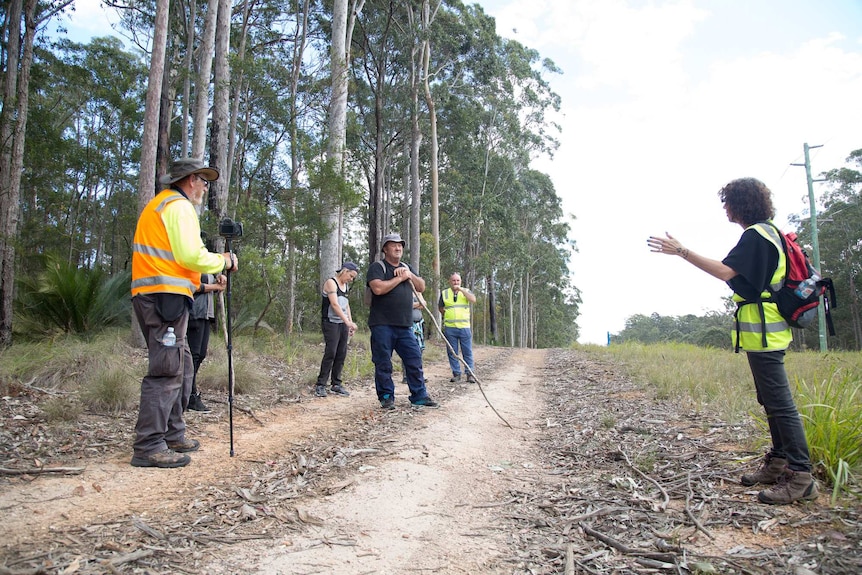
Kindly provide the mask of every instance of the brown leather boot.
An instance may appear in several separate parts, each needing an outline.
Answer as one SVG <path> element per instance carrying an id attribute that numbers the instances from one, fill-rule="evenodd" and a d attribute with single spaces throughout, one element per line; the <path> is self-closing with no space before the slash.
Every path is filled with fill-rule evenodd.
<path id="1" fill-rule="evenodd" d="M 783 475 L 787 465 L 787 459 L 776 457 L 770 453 L 766 453 L 760 468 L 756 471 L 752 473 L 742 475 L 741 480 L 742 485 L 747 486 L 752 486 L 758 484 L 774 484 L 778 482 L 780 477 Z"/>
<path id="2" fill-rule="evenodd" d="M 812 500 L 817 498 L 819 494 L 817 483 L 811 473 L 787 469 L 775 486 L 764 490 L 758 494 L 758 498 L 762 503 L 773 504 L 788 504 L 800 500 Z"/>

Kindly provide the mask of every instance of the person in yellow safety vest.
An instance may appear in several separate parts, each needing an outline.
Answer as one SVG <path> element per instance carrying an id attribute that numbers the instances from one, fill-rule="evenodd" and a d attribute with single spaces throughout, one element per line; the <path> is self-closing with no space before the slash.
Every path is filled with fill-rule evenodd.
<path id="1" fill-rule="evenodd" d="M 140 214 L 133 241 L 131 294 L 134 311 L 148 347 L 148 371 L 141 384 L 140 401 L 131 466 L 170 468 L 186 466 L 190 461 L 189 452 L 196 451 L 200 445 L 197 440 L 186 438 L 183 412 L 191 390 L 193 363 L 186 336 L 188 321 L 194 293 L 199 289 L 202 273 L 218 274 L 238 270 L 238 262 L 234 253 L 210 253 L 202 242 L 196 206 L 201 204 L 210 182 L 218 179 L 219 171 L 192 157 L 173 162 L 168 173 L 158 179 L 163 188 L 147 205 Z M 170 327 L 174 331 L 175 343 L 165 336 Z"/>
<path id="2" fill-rule="evenodd" d="M 438 308 L 443 316 L 443 333 L 448 343 L 447 352 L 449 362 L 453 375 L 449 382 L 458 382 L 461 378 L 461 370 L 462 366 L 457 356 L 459 349 L 464 361 L 469 367 L 467 374 L 467 381 L 475 384 L 470 311 L 470 305 L 476 302 L 476 296 L 468 289 L 461 286 L 462 280 L 460 274 L 456 272 L 449 277 L 450 288 L 442 290 L 438 303 Z"/>
<path id="3" fill-rule="evenodd" d="M 818 486 L 813 476 L 808 444 L 800 415 L 794 402 L 784 364 L 785 351 L 792 340 L 790 329 L 773 302 L 762 302 L 763 316 L 760 300 L 768 296 L 767 285 L 780 286 L 784 280 L 786 258 L 777 235 L 770 233 L 772 226 L 766 225 L 775 215 L 771 192 L 763 182 L 753 178 L 742 178 L 730 182 L 719 191 L 719 197 L 723 204 L 729 221 L 745 229 L 737 244 L 722 261 L 709 259 L 690 250 L 669 234 L 664 237 L 652 236 L 646 241 L 652 252 L 679 256 L 703 271 L 726 282 L 733 291 L 735 300 L 754 302 L 740 306 L 732 333 L 734 344 L 745 351 L 754 381 L 758 401 L 765 409 L 773 447 L 764 457 L 758 470 L 742 475 L 741 483 L 746 486 L 761 484 L 769 486 L 758 493 L 758 498 L 762 503 L 787 504 L 799 500 L 812 500 L 818 497 Z"/>

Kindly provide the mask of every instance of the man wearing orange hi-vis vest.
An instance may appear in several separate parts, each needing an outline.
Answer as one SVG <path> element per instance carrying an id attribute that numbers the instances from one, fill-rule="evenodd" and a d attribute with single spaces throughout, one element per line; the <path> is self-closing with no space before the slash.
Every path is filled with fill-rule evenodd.
<path id="1" fill-rule="evenodd" d="M 140 406 L 135 430 L 134 453 L 130 464 L 137 467 L 175 468 L 187 465 L 191 459 L 186 453 L 196 451 L 200 445 L 199 441 L 185 437 L 186 426 L 183 418 L 184 400 L 189 397 L 193 373 L 193 363 L 186 337 L 189 314 L 193 301 L 193 294 L 199 289 L 202 273 L 218 274 L 237 270 L 238 261 L 231 252 L 221 254 L 208 251 L 202 242 L 196 206 L 201 204 L 210 182 L 218 179 L 219 171 L 192 157 L 173 162 L 168 173 L 158 179 L 163 188 L 145 207 L 139 217 L 133 241 L 131 294 L 135 313 L 148 347 L 148 371 L 141 384 Z"/>

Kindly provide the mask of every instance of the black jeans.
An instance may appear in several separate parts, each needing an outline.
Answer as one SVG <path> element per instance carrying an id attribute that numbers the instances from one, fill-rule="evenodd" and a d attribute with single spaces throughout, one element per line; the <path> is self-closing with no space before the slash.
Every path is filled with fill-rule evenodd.
<path id="1" fill-rule="evenodd" d="M 747 352 L 748 361 L 754 379 L 758 403 L 762 405 L 766 414 L 772 441 L 772 452 L 774 456 L 787 459 L 789 469 L 796 471 L 811 472 L 811 466 L 808 446 L 801 418 L 793 399 L 784 365 L 785 351 Z"/>
<path id="2" fill-rule="evenodd" d="M 194 372 L 191 387 L 191 394 L 195 395 L 199 393 L 196 382 L 197 375 L 200 367 L 203 361 L 207 356 L 211 328 L 209 319 L 204 319 L 190 318 L 188 323 L 187 336 L 188 344 L 192 356 Z"/>
<path id="3" fill-rule="evenodd" d="M 325 348 L 316 385 L 325 387 L 327 379 L 331 377 L 331 382 L 333 386 L 342 384 L 342 372 L 347 353 L 347 345 L 349 337 L 349 331 L 346 323 L 335 323 L 324 320 L 321 325 L 325 344 Z"/>

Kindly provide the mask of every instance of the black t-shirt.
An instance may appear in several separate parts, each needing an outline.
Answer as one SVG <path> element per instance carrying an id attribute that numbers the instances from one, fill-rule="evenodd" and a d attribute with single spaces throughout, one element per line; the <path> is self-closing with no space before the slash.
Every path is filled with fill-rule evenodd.
<path id="1" fill-rule="evenodd" d="M 754 229 L 746 229 L 737 244 L 729 253 L 722 262 L 739 274 L 727 282 L 730 288 L 738 295 L 747 300 L 757 300 L 760 294 L 765 290 L 773 276 L 777 267 L 779 259 L 779 253 L 775 245 Z"/>
<path id="2" fill-rule="evenodd" d="M 369 326 L 382 325 L 405 327 L 413 327 L 413 289 L 409 281 L 404 281 L 386 294 L 379 296 L 373 294 L 368 323 Z M 381 259 L 383 267 L 376 262 L 370 265 L 366 275 L 366 285 L 376 279 L 389 280 L 395 277 L 394 272 L 396 267 Z M 408 264 L 401 262 L 399 267 L 406 267 L 412 271 Z"/>

